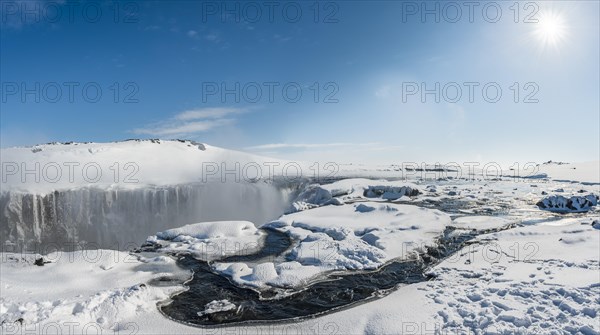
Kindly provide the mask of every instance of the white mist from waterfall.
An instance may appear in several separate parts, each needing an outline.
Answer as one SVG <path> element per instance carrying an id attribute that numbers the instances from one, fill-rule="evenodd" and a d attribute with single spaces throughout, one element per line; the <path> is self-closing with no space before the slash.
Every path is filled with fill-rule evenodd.
<path id="1" fill-rule="evenodd" d="M 291 188 L 264 183 L 198 183 L 192 184 L 134 189 L 129 190 L 89 188 L 54 192 L 43 195 L 14 192 L 6 192 L 0 195 L 0 208 L 4 209 L 0 214 L 1 221 L 0 230 L 4 238 L 5 250 L 10 243 L 20 250 L 24 249 L 45 253 L 40 248 L 49 250 L 59 249 L 66 250 L 73 243 L 80 248 L 105 248 L 123 250 L 138 246 L 149 236 L 159 231 L 197 222 L 223 220 L 245 220 L 253 222 L 257 226 L 279 217 L 289 205 L 289 199 L 293 192 Z"/>

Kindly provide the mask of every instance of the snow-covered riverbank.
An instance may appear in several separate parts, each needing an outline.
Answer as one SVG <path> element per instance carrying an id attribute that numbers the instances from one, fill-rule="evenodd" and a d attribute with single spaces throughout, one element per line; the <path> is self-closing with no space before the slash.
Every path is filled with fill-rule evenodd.
<path id="1" fill-rule="evenodd" d="M 58 328 L 63 334 L 84 332 L 155 334 L 272 334 L 291 333 L 314 334 L 495 334 L 600 334 L 600 298 L 600 210 L 593 203 L 557 213 L 539 207 L 538 202 L 549 197 L 595 197 L 600 193 L 596 184 L 560 181 L 545 177 L 540 179 L 509 178 L 393 181 L 348 178 L 324 185 L 308 185 L 280 211 L 289 213 L 263 224 L 288 235 L 293 243 L 285 255 L 257 263 L 241 261 L 223 262 L 218 261 L 241 250 L 245 254 L 263 247 L 264 237 L 252 222 L 242 221 L 200 223 L 178 229 L 156 229 L 146 241 L 158 247 L 157 252 L 131 253 L 104 249 L 51 252 L 42 256 L 26 253 L 3 252 L 0 267 L 0 321 L 3 334 L 45 333 Z M 175 252 L 185 252 L 210 261 L 213 269 L 237 283 L 258 289 L 299 287 L 331 270 L 349 272 L 379 268 L 392 259 L 415 258 L 425 248 L 436 243 L 436 238 L 448 227 L 454 227 L 457 233 L 475 231 L 479 235 L 456 253 L 427 270 L 432 280 L 403 286 L 384 297 L 316 318 L 276 324 L 248 325 L 215 329 L 202 329 L 175 322 L 159 312 L 157 303 L 168 303 L 168 298 L 185 287 L 183 283 L 191 274 L 179 267 L 171 256 Z M 233 310 L 228 301 L 213 301 L 197 312 L 203 315 Z"/>

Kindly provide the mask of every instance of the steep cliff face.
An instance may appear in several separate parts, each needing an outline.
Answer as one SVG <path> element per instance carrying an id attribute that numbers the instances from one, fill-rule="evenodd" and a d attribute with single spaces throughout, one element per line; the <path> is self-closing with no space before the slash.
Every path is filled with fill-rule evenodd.
<path id="1" fill-rule="evenodd" d="M 247 220 L 259 224 L 276 218 L 284 212 L 289 203 L 293 191 L 292 187 L 265 183 L 197 183 L 174 186 L 149 187 L 132 189 L 111 189 L 88 187 L 71 190 L 56 191 L 45 194 L 37 194 L 13 191 L 3 192 L 0 196 L 0 232 L 4 250 L 36 250 L 43 253 L 52 249 L 93 248 L 128 249 L 144 241 L 147 236 L 162 230 L 196 222 L 212 220 Z"/>
<path id="2" fill-rule="evenodd" d="M 282 215 L 289 203 L 288 199 L 296 182 L 286 181 L 280 174 L 286 162 L 189 141 L 177 140 L 131 140 L 111 143 L 55 143 L 2 149 L 0 156 L 2 183 L 0 189 L 0 246 L 7 250 L 37 249 L 44 253 L 53 249 L 90 248 L 129 249 L 159 231 L 205 220 L 248 220 L 258 225 Z"/>

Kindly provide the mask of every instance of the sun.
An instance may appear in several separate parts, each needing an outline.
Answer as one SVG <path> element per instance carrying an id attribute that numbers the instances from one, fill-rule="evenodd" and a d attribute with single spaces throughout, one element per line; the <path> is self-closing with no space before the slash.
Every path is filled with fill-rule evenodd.
<path id="1" fill-rule="evenodd" d="M 556 48 L 566 39 L 568 30 L 563 15 L 554 11 L 548 11 L 540 13 L 539 17 L 534 29 L 534 35 L 544 47 L 550 46 Z"/>

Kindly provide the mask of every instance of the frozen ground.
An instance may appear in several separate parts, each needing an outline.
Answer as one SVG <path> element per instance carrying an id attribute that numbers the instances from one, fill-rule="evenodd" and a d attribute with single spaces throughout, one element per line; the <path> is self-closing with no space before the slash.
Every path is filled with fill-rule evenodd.
<path id="1" fill-rule="evenodd" d="M 0 321 L 3 334 L 46 333 L 58 327 L 63 334 L 84 332 L 156 334 L 291 334 L 600 334 L 600 219 L 598 206 L 590 204 L 558 213 L 539 207 L 540 200 L 558 196 L 591 198 L 599 194 L 598 169 L 588 168 L 588 173 L 569 174 L 569 170 L 585 170 L 574 165 L 547 164 L 540 166 L 540 178 L 516 178 L 433 180 L 392 181 L 349 178 L 325 185 L 308 185 L 285 214 L 265 225 L 287 233 L 293 243 L 287 258 L 279 257 L 261 264 L 218 262 L 239 245 L 252 246 L 245 250 L 255 250 L 263 244 L 262 234 L 251 223 L 240 221 L 198 223 L 157 233 L 148 240 L 161 245 L 157 253 L 131 253 L 108 250 L 61 252 L 45 255 L 46 265 L 36 265 L 37 255 L 4 253 L 0 265 Z M 330 270 L 359 271 L 380 267 L 391 259 L 414 258 L 449 225 L 459 231 L 476 231 L 479 235 L 460 250 L 427 270 L 432 279 L 424 282 L 402 286 L 387 296 L 316 318 L 289 323 L 252 325 L 203 330 L 173 321 L 161 314 L 156 306 L 184 287 L 181 283 L 191 275 L 180 269 L 169 254 L 186 251 L 198 258 L 212 260 L 212 267 L 240 284 L 256 287 L 300 286 Z M 225 300 L 215 300 L 196 313 L 217 313 L 238 308 Z M 348 171 L 349 176 L 368 176 L 368 169 Z M 371 170 L 376 177 L 382 171 Z"/>

